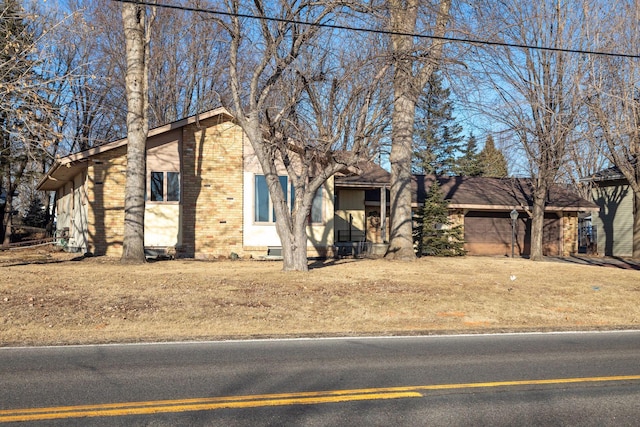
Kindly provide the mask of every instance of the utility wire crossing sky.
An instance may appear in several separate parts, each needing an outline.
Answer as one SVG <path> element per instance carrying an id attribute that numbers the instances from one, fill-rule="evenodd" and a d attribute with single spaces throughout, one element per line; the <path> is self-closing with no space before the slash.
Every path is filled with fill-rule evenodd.
<path id="1" fill-rule="evenodd" d="M 176 5 L 162 4 L 149 1 L 127 0 L 111 0 L 120 3 L 129 3 L 183 11 L 235 17 L 286 23 L 352 31 L 372 33 L 378 34 L 407 36 L 461 43 L 493 46 L 497 46 L 569 53 L 639 59 L 640 54 L 630 54 L 614 52 L 593 51 L 539 46 L 474 39 L 419 34 L 413 33 L 395 32 L 391 31 L 348 26 L 326 23 L 313 23 L 295 20 L 274 17 L 260 16 L 216 10 Z"/>

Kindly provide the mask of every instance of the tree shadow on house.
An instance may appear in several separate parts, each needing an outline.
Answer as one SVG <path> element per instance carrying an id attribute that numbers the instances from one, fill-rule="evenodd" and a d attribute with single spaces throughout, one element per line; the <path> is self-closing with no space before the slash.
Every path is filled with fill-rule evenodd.
<path id="1" fill-rule="evenodd" d="M 197 129 L 189 133 L 182 141 L 181 158 L 182 184 L 182 195 L 181 199 L 182 209 L 180 214 L 182 217 L 179 222 L 182 228 L 182 241 L 178 243 L 179 247 L 176 248 L 176 257 L 189 258 L 194 258 L 196 251 L 196 228 L 198 199 L 202 190 L 202 177 L 203 159 L 206 135 L 206 127 L 200 127 L 198 122 Z M 193 134 L 199 130 L 199 135 Z"/>
<path id="2" fill-rule="evenodd" d="M 599 217 L 602 223 L 605 242 L 603 255 L 611 257 L 614 253 L 614 246 L 616 237 L 615 222 L 618 211 L 622 202 L 629 192 L 629 187 L 626 185 L 599 187 L 594 188 L 594 202 L 601 207 L 599 213 Z"/>

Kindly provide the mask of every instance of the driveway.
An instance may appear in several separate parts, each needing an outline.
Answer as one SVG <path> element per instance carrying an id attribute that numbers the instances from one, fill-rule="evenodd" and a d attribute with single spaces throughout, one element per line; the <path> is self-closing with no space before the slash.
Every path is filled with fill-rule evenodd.
<path id="1" fill-rule="evenodd" d="M 569 257 L 545 257 L 545 259 L 552 261 L 589 265 L 609 267 L 633 270 L 640 270 L 640 260 L 634 260 L 629 258 L 589 256 L 580 254 L 578 255 L 573 255 Z"/>

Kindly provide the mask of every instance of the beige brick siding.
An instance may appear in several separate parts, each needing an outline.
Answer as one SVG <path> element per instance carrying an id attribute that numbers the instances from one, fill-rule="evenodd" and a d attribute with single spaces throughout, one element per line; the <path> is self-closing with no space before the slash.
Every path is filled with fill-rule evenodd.
<path id="1" fill-rule="evenodd" d="M 89 162 L 87 177 L 87 193 L 89 206 L 87 210 L 89 239 L 87 251 L 97 255 L 120 256 L 122 252 L 122 245 L 124 229 L 124 192 L 126 176 L 126 145 L 97 155 Z"/>
<path id="2" fill-rule="evenodd" d="M 242 147 L 243 134 L 240 128 L 232 122 L 221 120 L 221 116 L 202 121 L 198 124 L 187 125 L 182 129 L 183 149 L 181 156 L 182 206 L 182 245 L 175 249 L 178 256 L 205 258 L 220 256 L 228 256 L 233 252 L 243 256 L 242 239 L 243 191 L 242 186 L 242 168 L 243 164 Z M 124 195 L 126 171 L 126 146 L 95 155 L 89 162 L 87 178 L 88 197 L 89 251 L 97 255 L 121 256 L 124 227 Z"/>
<path id="3" fill-rule="evenodd" d="M 234 252 L 243 257 L 242 223 L 243 213 L 243 134 L 240 127 L 229 121 L 219 122 L 218 116 L 199 123 L 186 126 L 183 130 L 183 166 L 182 171 L 183 193 L 183 239 L 182 246 L 176 250 L 179 256 L 206 258 L 229 255 Z"/>
<path id="4" fill-rule="evenodd" d="M 567 213 L 565 212 L 562 218 L 563 222 L 562 227 L 563 225 L 563 237 L 562 256 L 569 256 L 578 252 L 578 216 L 576 212 Z"/>

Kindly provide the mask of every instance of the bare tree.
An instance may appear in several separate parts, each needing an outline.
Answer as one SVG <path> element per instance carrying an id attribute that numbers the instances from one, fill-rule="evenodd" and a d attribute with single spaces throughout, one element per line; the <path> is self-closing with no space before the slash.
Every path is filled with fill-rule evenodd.
<path id="1" fill-rule="evenodd" d="M 434 9 L 426 12 L 434 17 L 431 26 L 431 33 L 436 37 L 426 46 L 415 43 L 413 35 L 418 27 L 418 19 L 422 2 L 415 0 L 388 0 L 389 29 L 393 32 L 391 39 L 391 63 L 393 67 L 394 103 L 392 117 L 392 145 L 390 157 L 391 171 L 391 211 L 390 244 L 386 257 L 390 259 L 410 260 L 415 259 L 413 244 L 413 219 L 411 206 L 412 200 L 411 192 L 413 141 L 416 103 L 421 92 L 440 63 L 444 44 L 439 38 L 445 35 L 448 25 L 451 0 L 441 0 L 433 3 Z"/>
<path id="2" fill-rule="evenodd" d="M 229 73 L 234 114 L 247 136 L 263 171 L 276 216 L 276 227 L 283 249 L 283 270 L 307 271 L 307 220 L 315 193 L 323 183 L 337 172 L 373 156 L 372 141 L 380 134 L 378 126 L 385 116 L 379 108 L 373 108 L 379 84 L 386 74 L 384 67 L 378 68 L 370 63 L 348 61 L 352 57 L 360 59 L 356 51 L 340 50 L 340 46 L 349 44 L 347 38 L 335 39 L 341 35 L 322 31 L 315 25 L 335 17 L 334 10 L 341 2 L 308 0 L 275 2 L 228 0 L 227 5 L 232 16 L 228 25 L 231 41 Z M 295 204 L 290 208 L 278 176 L 278 171 L 284 165 L 295 191 Z M 264 19 L 250 22 L 239 18 L 236 14 L 248 11 Z M 301 21 L 310 23 L 306 25 L 294 23 Z M 272 22 L 268 17 L 279 18 Z"/>
<path id="3" fill-rule="evenodd" d="M 578 58 L 557 50 L 496 47 L 484 49 L 478 62 L 489 84 L 482 89 L 486 100 L 485 111 L 516 134 L 529 162 L 534 184 L 531 239 L 531 260 L 540 260 L 543 255 L 543 240 L 544 212 L 549 189 L 555 181 L 564 162 L 567 158 L 567 151 L 576 127 L 576 121 L 583 106 L 580 96 L 580 87 L 584 73 L 584 62 Z M 557 0 L 546 0 L 538 2 L 522 2 L 514 0 L 491 5 L 479 10 L 478 22 L 491 23 L 501 30 L 492 36 L 494 40 L 511 44 L 559 48 L 570 46 L 577 49 L 581 46 L 581 25 L 584 10 Z M 497 95 L 494 99 L 486 95 L 491 91 Z"/>
<path id="4" fill-rule="evenodd" d="M 159 8 L 154 25 L 163 31 L 154 31 L 150 40 L 149 87 L 150 126 L 168 123 L 219 106 L 221 102 L 221 95 L 228 95 L 224 69 L 229 61 L 225 54 L 229 40 L 218 20 L 199 14 L 171 9 Z M 202 6 L 202 1 L 189 1 L 195 7 Z"/>
<path id="5" fill-rule="evenodd" d="M 126 44 L 126 89 L 128 110 L 127 117 L 127 158 L 125 192 L 125 209 L 122 263 L 145 263 L 144 242 L 144 223 L 146 167 L 146 141 L 148 130 L 148 117 L 147 113 L 148 101 L 148 41 L 146 23 L 146 7 L 139 5 L 125 2 L 122 6 L 122 14 Z"/>
<path id="6" fill-rule="evenodd" d="M 38 57 L 38 46 L 44 35 L 42 24 L 26 13 L 19 2 L 15 0 L 2 0 L 0 7 L 0 193 L 4 193 L 5 201 L 1 219 L 0 240 L 4 246 L 11 242 L 12 228 L 12 217 L 14 213 L 14 195 L 21 182 L 33 172 L 46 153 L 46 149 L 58 137 L 53 126 L 58 113 L 48 97 L 49 85 L 41 72 L 42 61 Z"/>
<path id="7" fill-rule="evenodd" d="M 633 194 L 633 258 L 640 259 L 640 65 L 636 59 L 608 57 L 591 58 L 588 83 L 588 104 L 594 128 L 594 136 L 603 140 L 607 148 L 607 157 L 617 167 L 628 182 Z M 626 52 L 637 52 L 640 41 L 640 30 L 637 24 L 640 19 L 640 4 L 636 1 L 623 0 L 592 10 L 593 21 L 599 24 L 590 35 L 590 40 L 599 48 L 604 50 Z"/>

